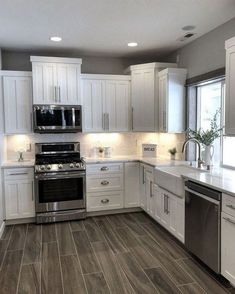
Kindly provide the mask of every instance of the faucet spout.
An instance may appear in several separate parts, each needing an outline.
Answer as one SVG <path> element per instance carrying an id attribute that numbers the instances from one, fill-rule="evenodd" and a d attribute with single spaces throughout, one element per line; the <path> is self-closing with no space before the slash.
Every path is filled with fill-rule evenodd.
<path id="1" fill-rule="evenodd" d="M 193 138 L 188 138 L 190 139 L 187 139 L 184 143 L 182 147 L 182 153 L 185 153 L 186 147 L 190 142 L 193 142 L 197 144 L 198 148 L 198 158 L 197 162 L 198 164 L 198 168 L 201 168 L 203 163 L 202 159 L 201 158 L 201 145 L 199 141 L 197 139 Z"/>

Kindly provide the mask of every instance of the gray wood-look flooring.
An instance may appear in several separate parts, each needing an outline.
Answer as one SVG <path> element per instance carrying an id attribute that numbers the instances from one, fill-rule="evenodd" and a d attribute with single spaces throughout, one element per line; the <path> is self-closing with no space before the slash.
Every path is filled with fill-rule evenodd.
<path id="1" fill-rule="evenodd" d="M 86 220 L 44 225 L 19 225 L 6 227 L 0 242 L 0 294 L 23 293 L 34 294 L 62 294 L 115 293 L 119 294 L 126 293 L 169 293 L 212 294 L 235 293 L 234 288 L 220 282 L 186 252 L 174 238 L 145 214 L 141 212 L 88 218 Z"/>

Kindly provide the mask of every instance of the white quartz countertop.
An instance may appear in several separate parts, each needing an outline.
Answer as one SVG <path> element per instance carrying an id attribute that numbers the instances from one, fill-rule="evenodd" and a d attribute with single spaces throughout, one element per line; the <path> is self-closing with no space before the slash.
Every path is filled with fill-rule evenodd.
<path id="1" fill-rule="evenodd" d="M 132 155 L 128 156 L 115 156 L 110 158 L 90 157 L 84 157 L 86 164 L 104 163 L 121 162 L 128 162 L 139 161 L 146 164 L 153 166 L 153 167 L 160 166 L 178 165 L 187 164 L 185 161 L 173 161 L 165 159 L 153 157 L 144 157 L 136 155 Z"/>
<path id="2" fill-rule="evenodd" d="M 20 162 L 16 160 L 7 160 L 9 161 L 4 161 L 1 166 L 3 168 L 17 168 L 30 167 L 34 167 L 35 161 L 36 160 L 27 160 Z"/>
<path id="3" fill-rule="evenodd" d="M 201 173 L 197 171 L 196 170 L 187 174 L 182 174 L 183 179 L 191 180 L 200 184 L 202 184 L 210 188 L 235 196 L 235 170 L 232 170 L 224 168 L 213 168 L 212 170 L 207 172 Z"/>

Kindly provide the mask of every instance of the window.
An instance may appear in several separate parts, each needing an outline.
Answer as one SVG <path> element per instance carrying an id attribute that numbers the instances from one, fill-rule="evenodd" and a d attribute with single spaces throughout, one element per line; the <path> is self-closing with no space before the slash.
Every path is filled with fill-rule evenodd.
<path id="1" fill-rule="evenodd" d="M 221 113 L 223 113 L 223 103 L 224 81 L 217 81 L 209 84 L 201 85 L 197 87 L 197 129 L 201 128 L 202 130 L 206 130 L 210 129 L 210 125 L 211 121 L 218 110 L 221 109 Z M 213 145 L 214 147 L 212 151 L 213 156 L 212 161 L 213 165 L 220 165 L 221 162 L 222 138 L 219 138 L 214 141 Z M 217 117 L 218 126 L 220 126 L 222 119 L 220 113 Z M 202 158 L 204 158 L 204 150 L 202 150 Z"/>

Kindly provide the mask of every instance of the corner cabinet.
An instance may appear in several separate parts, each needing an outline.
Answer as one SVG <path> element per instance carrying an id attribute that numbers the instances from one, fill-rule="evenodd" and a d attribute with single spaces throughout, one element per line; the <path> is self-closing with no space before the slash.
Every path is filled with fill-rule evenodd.
<path id="1" fill-rule="evenodd" d="M 187 70 L 179 68 L 168 68 L 163 70 L 158 73 L 159 81 L 159 131 L 167 133 L 181 133 L 185 131 L 185 85 Z"/>
<path id="2" fill-rule="evenodd" d="M 130 109 L 130 76 L 106 75 L 100 75 L 82 74 L 82 93 L 83 115 L 83 132 L 127 132 L 130 128 L 130 115 L 129 117 Z"/>
<path id="3" fill-rule="evenodd" d="M 80 93 L 81 89 L 80 82 L 81 68 L 82 60 L 75 58 L 63 58 L 51 57 L 31 56 L 30 59 L 32 63 L 33 83 L 33 104 L 50 104 L 73 105 L 81 105 L 81 95 Z"/>
<path id="4" fill-rule="evenodd" d="M 34 187 L 34 175 L 33 168 L 11 168 L 9 169 L 4 169 L 4 189 L 5 199 L 4 197 L 5 203 L 5 216 L 6 220 L 9 220 L 22 218 L 35 217 L 35 210 Z"/>
<path id="5" fill-rule="evenodd" d="M 127 71 L 131 71 L 131 95 L 132 117 L 132 130 L 138 132 L 153 132 L 158 130 L 158 111 L 159 107 L 158 102 L 158 72 L 163 69 L 169 67 L 176 67 L 176 64 L 166 63 L 147 63 L 149 64 L 132 65 Z"/>
<path id="6" fill-rule="evenodd" d="M 3 82 L 3 89 L 4 109 L 5 131 L 6 134 L 21 134 L 30 133 L 32 130 L 32 76 L 31 72 L 9 71 L 1 71 L 1 74 Z"/>
<path id="7" fill-rule="evenodd" d="M 232 38 L 226 41 L 225 45 L 226 53 L 226 80 L 225 85 L 226 83 L 225 110 L 225 134 L 228 135 L 235 135 L 235 115 L 234 117 L 235 109 L 235 82 L 234 84 L 235 76 L 235 37 Z"/>

